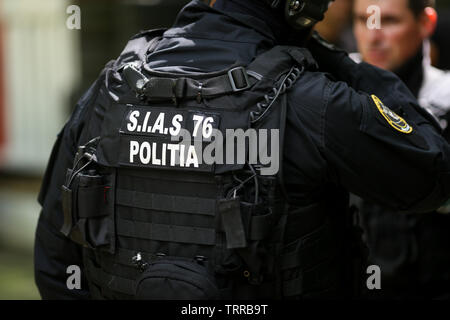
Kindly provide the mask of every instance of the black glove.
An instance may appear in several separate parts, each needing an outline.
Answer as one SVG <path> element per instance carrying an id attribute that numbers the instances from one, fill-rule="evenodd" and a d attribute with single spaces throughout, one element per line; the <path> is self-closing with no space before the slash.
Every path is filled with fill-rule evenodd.
<path id="1" fill-rule="evenodd" d="M 324 39 L 315 31 L 310 39 L 307 47 L 319 65 L 320 71 L 330 73 L 336 80 L 346 82 L 349 86 L 358 91 L 362 91 L 371 94 L 376 94 L 383 97 L 392 93 L 392 85 L 397 85 L 398 79 L 391 72 L 385 71 L 363 62 L 358 64 L 351 59 L 347 52 L 335 46 Z"/>
<path id="2" fill-rule="evenodd" d="M 357 64 L 349 57 L 347 52 L 335 46 L 324 39 L 315 31 L 314 31 L 308 43 L 307 47 L 319 65 L 320 71 L 326 72 L 331 74 L 338 80 L 346 82 L 350 85 L 355 83 L 355 71 L 357 68 Z"/>

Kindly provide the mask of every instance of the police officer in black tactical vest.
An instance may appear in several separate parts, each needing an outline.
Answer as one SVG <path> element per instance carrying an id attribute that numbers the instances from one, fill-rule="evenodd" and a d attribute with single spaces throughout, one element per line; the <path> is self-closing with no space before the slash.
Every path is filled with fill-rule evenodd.
<path id="1" fill-rule="evenodd" d="M 107 64 L 97 81 L 81 99 L 55 145 L 39 198 L 43 208 L 36 235 L 35 256 L 36 281 L 43 298 L 146 299 L 274 299 L 351 297 L 354 293 L 354 281 L 359 272 L 356 263 L 359 254 L 348 210 L 348 191 L 399 211 L 408 210 L 426 212 L 441 206 L 450 195 L 450 145 L 439 135 L 439 127 L 395 75 L 363 63 L 357 65 L 348 56 L 311 33 L 311 29 L 328 8 L 329 0 L 272 1 L 254 0 L 245 1 L 219 0 L 207 4 L 197 0 L 186 5 L 171 29 L 142 32 L 131 39 L 118 59 Z M 66 285 L 67 266 L 80 265 L 83 281 L 80 290 L 69 290 Z"/>

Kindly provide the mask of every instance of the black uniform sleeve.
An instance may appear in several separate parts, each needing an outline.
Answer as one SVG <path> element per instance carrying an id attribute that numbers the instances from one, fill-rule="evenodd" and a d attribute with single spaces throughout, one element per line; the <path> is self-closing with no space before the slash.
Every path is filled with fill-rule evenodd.
<path id="1" fill-rule="evenodd" d="M 450 197 L 450 147 L 441 135 L 441 128 L 432 116 L 420 106 L 405 84 L 394 74 L 365 63 L 357 64 L 349 58 L 346 52 L 335 48 L 315 36 L 309 44 L 309 48 L 319 64 L 321 71 L 328 72 L 336 82 L 328 81 L 324 95 L 323 127 L 320 144 L 335 180 L 347 187 L 350 191 L 367 199 L 397 210 L 409 210 L 417 212 L 432 211 Z M 396 120 L 412 128 L 411 132 L 403 132 L 393 124 Z"/>
<path id="2" fill-rule="evenodd" d="M 34 257 L 35 279 L 37 286 L 43 299 L 84 299 L 89 298 L 89 292 L 84 274 L 81 248 L 60 232 L 63 222 L 63 217 L 61 199 L 61 187 L 64 182 L 67 169 L 72 167 L 74 157 L 79 141 L 81 132 L 86 125 L 93 102 L 97 100 L 100 81 L 99 79 L 80 100 L 71 118 L 59 135 L 53 149 L 43 181 L 38 200 L 42 206 L 35 237 Z M 70 265 L 75 265 L 81 268 L 81 289 L 69 290 L 66 283 L 69 276 L 67 269 Z"/>
<path id="3" fill-rule="evenodd" d="M 330 167 L 333 179 L 350 191 L 364 198 L 397 210 L 409 210 L 417 212 L 424 212 L 436 209 L 450 196 L 450 146 L 420 109 L 408 91 L 401 91 L 402 86 L 391 78 L 391 74 L 378 69 L 379 78 L 389 78 L 390 81 L 380 82 L 374 77 L 373 96 L 363 92 L 358 92 L 343 82 L 330 82 L 325 91 L 326 107 L 324 119 L 323 148 L 325 157 Z M 376 94 L 384 98 L 377 99 Z M 394 109 L 396 114 L 391 113 Z"/>
<path id="4" fill-rule="evenodd" d="M 316 181 L 330 181 L 361 197 L 399 211 L 429 212 L 436 209 L 450 197 L 450 147 L 437 128 L 423 115 L 413 97 L 409 96 L 409 91 L 399 92 L 402 87 L 397 78 L 392 78 L 391 73 L 376 69 L 380 76 L 391 80 L 383 82 L 374 77 L 373 92 L 358 91 L 342 81 L 334 81 L 333 77 L 320 72 L 306 72 L 298 82 L 296 87 L 289 97 L 289 104 L 295 112 L 288 114 L 288 122 L 290 129 L 287 149 L 291 147 L 296 150 L 309 144 L 303 142 L 305 133 L 317 150 L 310 147 L 302 152 L 296 152 L 290 156 L 289 164 L 295 164 L 296 171 L 300 173 L 305 172 L 305 162 L 314 159 L 308 168 L 308 172 L 317 169 L 315 174 L 302 174 L 307 178 Z M 298 145 L 297 149 L 292 145 L 294 140 Z"/>
<path id="5" fill-rule="evenodd" d="M 318 63 L 320 71 L 328 73 L 333 76 L 335 80 L 344 82 L 354 90 L 376 95 L 392 108 L 396 112 L 400 110 L 396 109 L 401 106 L 406 106 L 414 108 L 416 112 L 426 119 L 441 133 L 441 127 L 434 117 L 424 109 L 420 107 L 416 99 L 404 83 L 393 73 L 376 67 L 365 62 L 357 63 L 350 58 L 346 52 L 328 43 L 315 32 L 309 44 L 309 49 Z"/>

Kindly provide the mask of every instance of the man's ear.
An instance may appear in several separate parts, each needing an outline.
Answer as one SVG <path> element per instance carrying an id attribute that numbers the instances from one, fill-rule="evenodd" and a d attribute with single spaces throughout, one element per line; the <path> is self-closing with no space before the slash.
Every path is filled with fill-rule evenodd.
<path id="1" fill-rule="evenodd" d="M 435 9 L 431 7 L 426 7 L 423 13 L 420 18 L 420 23 L 421 25 L 420 30 L 422 38 L 425 39 L 431 37 L 436 29 L 438 17 Z"/>

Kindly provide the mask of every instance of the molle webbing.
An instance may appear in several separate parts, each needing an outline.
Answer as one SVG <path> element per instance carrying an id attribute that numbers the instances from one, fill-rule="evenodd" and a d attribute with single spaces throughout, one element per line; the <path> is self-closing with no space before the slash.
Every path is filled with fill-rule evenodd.
<path id="1" fill-rule="evenodd" d="M 138 176 L 137 171 L 119 171 L 117 180 L 116 199 L 116 225 L 120 243 L 120 237 L 134 238 L 151 241 L 192 244 L 204 246 L 214 246 L 216 239 L 216 202 L 220 189 L 213 178 L 207 179 L 193 175 L 179 173 L 175 175 L 161 171 L 147 171 L 151 176 L 147 176 L 145 180 L 151 180 L 150 184 L 143 182 L 143 178 Z M 201 186 L 209 189 L 209 198 L 204 195 L 196 194 Z M 182 255 L 183 251 L 169 254 Z M 140 190 L 145 188 L 145 192 Z"/>

